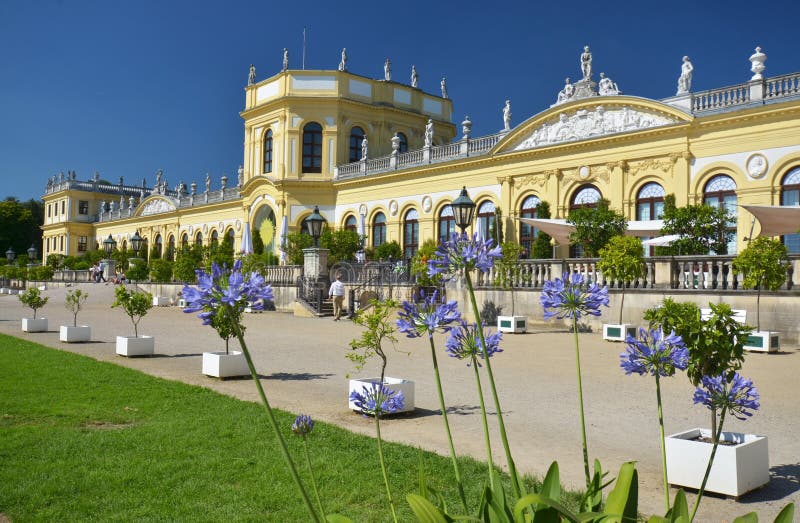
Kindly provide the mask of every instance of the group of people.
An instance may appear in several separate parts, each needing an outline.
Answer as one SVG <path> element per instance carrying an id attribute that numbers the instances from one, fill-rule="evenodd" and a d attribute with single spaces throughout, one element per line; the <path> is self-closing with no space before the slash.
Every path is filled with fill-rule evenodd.
<path id="1" fill-rule="evenodd" d="M 95 283 L 105 282 L 107 285 L 109 282 L 105 276 L 105 264 L 96 261 L 89 270 L 91 280 Z M 110 277 L 110 283 L 117 284 L 123 284 L 127 282 L 124 272 L 118 272 L 111 276 Z"/>

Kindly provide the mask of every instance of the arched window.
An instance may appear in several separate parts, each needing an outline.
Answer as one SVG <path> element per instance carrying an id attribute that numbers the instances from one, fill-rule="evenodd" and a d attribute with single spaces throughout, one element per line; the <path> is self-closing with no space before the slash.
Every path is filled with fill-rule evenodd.
<path id="1" fill-rule="evenodd" d="M 189 238 L 187 233 L 184 233 L 181 237 L 181 245 L 182 249 L 185 249 L 189 247 Z"/>
<path id="2" fill-rule="evenodd" d="M 168 239 L 167 250 L 166 258 L 171 261 L 175 260 L 174 259 L 175 253 L 175 239 L 174 235 L 170 235 Z"/>
<path id="3" fill-rule="evenodd" d="M 265 252 L 274 252 L 278 240 L 276 238 L 276 215 L 270 206 L 264 205 L 258 209 L 253 220 L 252 239 L 254 252 L 258 254 Z M 303 230 L 301 232 L 305 233 L 307 231 Z"/>
<path id="4" fill-rule="evenodd" d="M 520 221 L 520 229 L 519 244 L 523 249 L 522 258 L 529 258 L 532 248 L 532 244 L 539 231 L 534 226 Z M 519 216 L 523 218 L 537 218 L 537 209 L 542 202 L 536 195 L 532 195 L 525 198 L 522 203 Z"/>
<path id="5" fill-rule="evenodd" d="M 408 141 L 407 136 L 403 133 L 398 131 L 397 135 L 400 140 L 399 143 L 399 148 L 398 152 L 403 153 L 408 151 Z"/>
<path id="6" fill-rule="evenodd" d="M 386 217 L 381 211 L 374 216 L 372 223 L 372 247 L 374 248 L 379 246 L 386 242 Z"/>
<path id="7" fill-rule="evenodd" d="M 655 182 L 651 182 L 644 185 L 639 191 L 637 195 L 636 206 L 636 220 L 654 220 L 661 219 L 663 215 L 665 191 L 661 185 Z"/>
<path id="8" fill-rule="evenodd" d="M 233 228 L 229 228 L 227 232 L 227 235 L 231 246 L 235 245 L 234 244 L 235 237 L 235 233 Z"/>
<path id="9" fill-rule="evenodd" d="M 195 245 L 200 246 L 204 245 L 203 244 L 203 241 L 202 232 L 200 231 L 199 230 L 195 236 Z"/>
<path id="10" fill-rule="evenodd" d="M 272 172 L 273 152 L 273 134 L 271 129 L 268 129 L 264 135 L 263 146 L 263 173 L 268 173 Z"/>
<path id="11" fill-rule="evenodd" d="M 781 206 L 796 206 L 800 205 L 800 167 L 793 167 L 784 177 L 781 184 Z M 782 240 L 789 253 L 793 254 L 800 253 L 800 234 L 791 234 L 783 236 Z"/>
<path id="12" fill-rule="evenodd" d="M 357 232 L 357 220 L 355 216 L 351 214 L 346 219 L 344 225 L 344 230 L 350 231 Z"/>
<path id="13" fill-rule="evenodd" d="M 351 129 L 349 143 L 349 162 L 358 162 L 361 158 L 361 145 L 364 138 L 364 132 L 362 128 L 356 126 Z"/>
<path id="14" fill-rule="evenodd" d="M 408 261 L 416 254 L 419 246 L 419 219 L 418 212 L 414 209 L 410 209 L 405 215 L 404 222 L 403 245 L 404 259 Z"/>
<path id="15" fill-rule="evenodd" d="M 594 209 L 598 207 L 598 203 L 602 198 L 601 192 L 593 185 L 588 184 L 579 187 L 572 196 L 570 207 L 570 212 L 584 208 Z M 585 254 L 583 246 L 579 244 L 570 245 L 570 257 L 583 257 Z"/>
<path id="16" fill-rule="evenodd" d="M 582 208 L 596 208 L 602 196 L 601 192 L 593 185 L 583 185 L 575 192 L 570 204 L 570 211 Z"/>
<path id="17" fill-rule="evenodd" d="M 218 236 L 218 231 L 214 230 L 213 230 L 210 237 L 210 245 L 214 248 L 218 247 L 219 242 L 218 240 L 219 234 Z"/>
<path id="18" fill-rule="evenodd" d="M 717 175 L 712 178 L 706 183 L 703 194 L 704 204 L 718 208 L 724 208 L 728 214 L 727 243 L 727 254 L 736 254 L 737 201 L 736 188 L 736 183 L 732 178 L 726 175 Z"/>
<path id="19" fill-rule="evenodd" d="M 159 233 L 155 239 L 154 251 L 157 258 L 161 258 L 163 254 L 163 242 L 162 237 Z"/>
<path id="20" fill-rule="evenodd" d="M 480 237 L 486 240 L 494 237 L 494 233 L 496 224 L 495 221 L 496 217 L 495 213 L 496 209 L 495 205 L 492 201 L 488 200 L 483 202 L 478 206 L 477 219 L 477 231 Z"/>
<path id="21" fill-rule="evenodd" d="M 449 204 L 442 207 L 439 213 L 438 224 L 438 236 L 440 243 L 448 241 L 456 230 L 455 220 L 452 208 Z"/>
<path id="22" fill-rule="evenodd" d="M 322 126 L 314 121 L 305 125 L 303 131 L 303 146 L 302 173 L 321 173 L 322 159 Z"/>

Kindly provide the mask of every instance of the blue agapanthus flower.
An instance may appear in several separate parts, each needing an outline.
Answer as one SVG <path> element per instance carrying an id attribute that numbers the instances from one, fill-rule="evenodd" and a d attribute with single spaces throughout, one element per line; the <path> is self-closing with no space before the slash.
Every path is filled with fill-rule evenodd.
<path id="1" fill-rule="evenodd" d="M 601 287 L 594 283 L 586 286 L 582 275 L 574 273 L 568 278 L 558 278 L 545 282 L 540 298 L 541 303 L 544 309 L 544 319 L 554 318 L 563 319 L 567 318 L 577 320 L 586 315 L 600 316 L 600 305 L 609 307 L 608 287 Z"/>
<path id="2" fill-rule="evenodd" d="M 728 382 L 723 375 L 713 377 L 705 376 L 701 377 L 701 386 L 696 389 L 693 399 L 695 404 L 703 404 L 709 409 L 722 411 L 726 409 L 732 415 L 738 419 L 744 420 L 752 416 L 752 411 L 758 410 L 760 406 L 759 402 L 760 396 L 752 381 L 742 377 L 738 373 L 734 373 L 733 378 Z"/>
<path id="3" fill-rule="evenodd" d="M 460 320 L 461 316 L 456 301 L 452 301 L 444 303 L 439 303 L 438 296 L 438 291 L 426 296 L 424 291 L 420 291 L 421 302 L 417 303 L 402 302 L 402 311 L 398 313 L 399 318 L 396 322 L 399 331 L 404 333 L 411 338 L 420 337 L 427 333 L 430 338 L 438 329 L 445 333 L 453 328 L 452 324 Z"/>
<path id="4" fill-rule="evenodd" d="M 291 430 L 296 434 L 302 436 L 306 436 L 312 432 L 314 426 L 314 422 L 310 416 L 301 414 L 296 418 L 291 427 Z"/>
<path id="5" fill-rule="evenodd" d="M 672 332 L 666 336 L 661 328 L 648 330 L 640 328 L 638 339 L 628 335 L 626 342 L 626 349 L 620 356 L 622 369 L 628 374 L 636 373 L 640 375 L 649 374 L 653 376 L 657 375 L 667 377 L 675 374 L 676 369 L 684 370 L 688 367 L 689 352 L 681 337 Z"/>
<path id="6" fill-rule="evenodd" d="M 477 324 L 468 324 L 462 320 L 458 327 L 452 329 L 445 344 L 445 349 L 449 356 L 460 359 L 467 359 L 471 362 L 473 356 L 490 357 L 496 353 L 502 351 L 499 345 L 502 338 L 502 333 L 484 330 L 484 337 L 486 345 L 485 355 L 482 347 Z"/>
<path id="7" fill-rule="evenodd" d="M 204 325 L 211 325 L 218 312 L 219 307 L 223 305 L 231 307 L 234 316 L 238 319 L 245 307 L 249 306 L 257 311 L 263 309 L 263 302 L 274 299 L 272 289 L 260 274 L 253 272 L 245 277 L 241 272 L 242 263 L 239 259 L 234 264 L 232 270 L 228 270 L 226 265 L 221 266 L 212 262 L 212 270 L 210 275 L 201 269 L 197 269 L 197 286 L 183 286 L 182 295 L 187 304 L 183 312 L 190 313 L 203 311 L 197 316 L 202 319 Z"/>
<path id="8" fill-rule="evenodd" d="M 502 251 L 499 246 L 493 247 L 494 239 L 481 240 L 476 233 L 471 238 L 464 234 L 453 233 L 448 241 L 441 243 L 432 257 L 428 262 L 428 275 L 432 277 L 438 274 L 445 277 L 456 275 L 463 269 L 470 270 L 477 269 L 483 272 L 487 272 L 493 267 L 495 258 L 502 258 Z"/>
<path id="9" fill-rule="evenodd" d="M 402 410 L 404 406 L 404 394 L 399 390 L 395 390 L 384 384 L 373 383 L 363 387 L 362 391 L 352 391 L 349 398 L 364 415 L 378 415 L 391 414 Z"/>

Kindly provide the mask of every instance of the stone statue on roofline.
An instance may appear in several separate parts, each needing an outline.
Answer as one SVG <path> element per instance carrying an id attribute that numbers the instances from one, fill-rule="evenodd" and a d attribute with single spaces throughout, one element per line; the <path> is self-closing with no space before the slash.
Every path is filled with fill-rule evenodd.
<path id="1" fill-rule="evenodd" d="M 341 57 L 338 68 L 339 71 L 346 71 L 347 69 L 347 62 L 348 58 L 347 57 L 346 48 L 343 48 L 341 52 Z"/>
<path id="2" fill-rule="evenodd" d="M 283 51 L 282 68 L 282 72 L 284 72 L 288 70 L 289 64 L 289 56 L 288 49 L 284 47 Z"/>
<path id="3" fill-rule="evenodd" d="M 418 74 L 414 64 L 412 64 L 411 75 L 411 86 L 414 88 L 418 88 Z"/>
<path id="4" fill-rule="evenodd" d="M 446 82 L 446 77 L 443 76 L 441 82 L 440 81 L 442 98 L 447 99 L 448 97 Z"/>
<path id="5" fill-rule="evenodd" d="M 389 58 L 387 58 L 384 64 L 384 80 L 387 81 L 391 81 L 391 62 Z"/>
<path id="6" fill-rule="evenodd" d="M 512 117 L 510 100 L 506 100 L 505 105 L 503 109 L 503 115 L 504 127 L 503 131 L 506 132 L 510 131 L 511 127 L 511 117 Z"/>
<path id="7" fill-rule="evenodd" d="M 581 55 L 580 62 L 581 60 L 581 69 L 583 76 L 583 80 L 590 80 L 592 75 L 592 55 L 589 46 L 585 46 L 584 51 Z"/>
<path id="8" fill-rule="evenodd" d="M 600 80 L 598 84 L 599 90 L 599 95 L 604 96 L 617 95 L 621 94 L 616 83 L 609 78 L 605 76 L 605 73 L 601 72 L 600 75 Z"/>
<path id="9" fill-rule="evenodd" d="M 560 104 L 568 102 L 572 98 L 574 94 L 574 86 L 571 82 L 569 76 L 565 80 L 565 84 L 563 89 L 558 93 L 557 101 L 556 104 Z"/>
<path id="10" fill-rule="evenodd" d="M 366 134 L 365 134 L 362 141 L 361 146 L 361 160 L 366 160 L 368 156 L 368 140 Z"/>
<path id="11" fill-rule="evenodd" d="M 693 70 L 693 66 L 688 56 L 683 56 L 683 63 L 681 67 L 681 74 L 678 80 L 678 86 L 676 95 L 688 94 L 691 90 L 691 86 Z"/>
<path id="12" fill-rule="evenodd" d="M 425 129 L 424 134 L 424 146 L 427 148 L 431 147 L 433 142 L 434 124 L 432 119 L 428 119 Z"/>
<path id="13" fill-rule="evenodd" d="M 249 70 L 248 82 L 247 85 L 249 86 L 254 84 L 256 79 L 256 70 L 254 64 L 251 64 Z"/>

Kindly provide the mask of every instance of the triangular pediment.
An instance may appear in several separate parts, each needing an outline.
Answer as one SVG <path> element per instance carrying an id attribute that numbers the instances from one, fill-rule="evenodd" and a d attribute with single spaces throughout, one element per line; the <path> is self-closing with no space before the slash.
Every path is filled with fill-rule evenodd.
<path id="1" fill-rule="evenodd" d="M 143 201 L 139 206 L 135 215 L 138 216 L 146 216 L 165 213 L 175 211 L 177 207 L 177 203 L 170 198 L 162 196 L 151 196 Z"/>
<path id="2" fill-rule="evenodd" d="M 498 146 L 498 150 L 509 151 L 519 151 L 568 143 L 680 124 L 690 120 L 689 116 L 666 106 L 658 108 L 654 102 L 644 104 L 631 97 L 614 97 L 613 101 L 608 96 L 606 104 L 595 98 L 591 104 L 579 103 L 568 104 L 551 109 L 534 117 L 520 126 Z"/>

